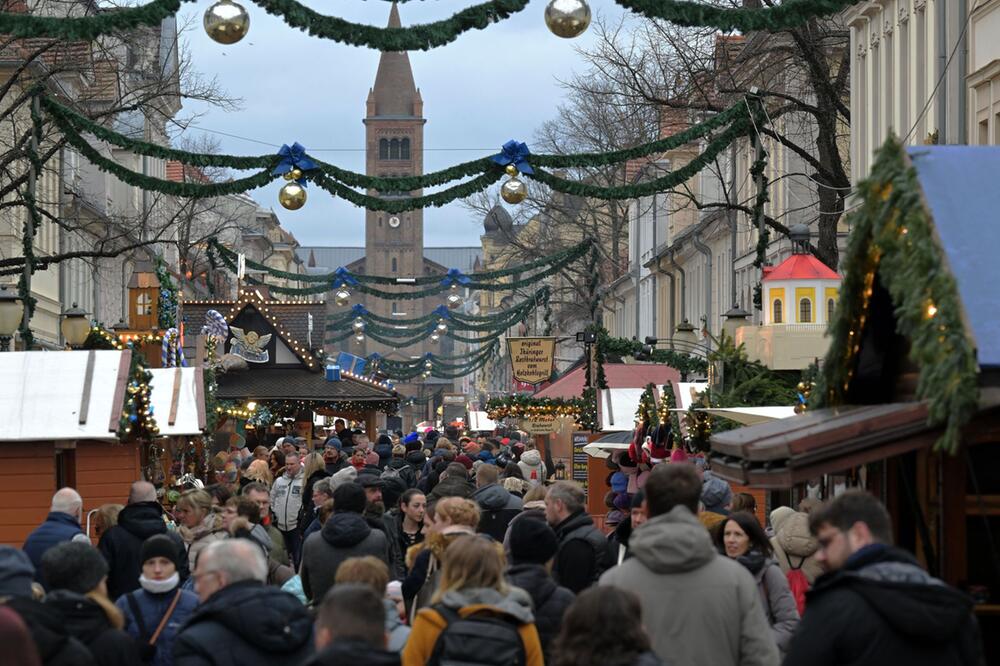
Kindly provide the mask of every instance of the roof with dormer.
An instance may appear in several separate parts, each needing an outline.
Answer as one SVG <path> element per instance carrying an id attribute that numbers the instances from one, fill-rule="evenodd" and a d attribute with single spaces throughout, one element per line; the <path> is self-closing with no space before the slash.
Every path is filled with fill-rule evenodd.
<path id="1" fill-rule="evenodd" d="M 763 281 L 788 280 L 842 280 L 841 276 L 824 264 L 811 254 L 792 254 L 789 258 L 776 267 L 765 267 Z"/>

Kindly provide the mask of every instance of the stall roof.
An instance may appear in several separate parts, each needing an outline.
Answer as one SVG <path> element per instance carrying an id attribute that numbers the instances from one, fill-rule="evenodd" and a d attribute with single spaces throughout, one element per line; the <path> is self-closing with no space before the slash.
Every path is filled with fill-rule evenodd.
<path id="1" fill-rule="evenodd" d="M 201 368 L 186 367 L 184 368 L 163 368 L 149 369 L 153 376 L 150 383 L 151 391 L 151 402 L 156 423 L 161 436 L 192 436 L 201 434 L 206 424 L 204 398 L 203 372 Z"/>
<path id="2" fill-rule="evenodd" d="M 947 259 L 949 268 L 956 281 L 969 329 L 975 340 L 979 365 L 984 366 L 1000 366 L 1000 291 L 990 286 L 1000 282 L 1000 263 L 995 260 L 996 247 L 1000 244 L 1000 228 L 997 224 L 997 212 L 1000 208 L 1000 189 L 996 185 L 996 174 L 1000 172 L 1000 148 L 979 146 L 914 146 L 907 149 L 933 220 L 938 239 Z"/>
<path id="3" fill-rule="evenodd" d="M 488 418 L 486 412 L 482 411 L 469 411 L 469 430 L 476 432 L 491 432 L 497 429 L 496 423 Z"/>
<path id="4" fill-rule="evenodd" d="M 712 471 L 734 482 L 760 488 L 787 488 L 822 474 L 837 472 L 931 445 L 939 433 L 927 425 L 928 406 L 920 401 L 864 406 L 851 406 L 810 411 L 793 419 L 773 421 L 717 434 L 711 437 Z"/>
<path id="5" fill-rule="evenodd" d="M 705 412 L 713 416 L 723 417 L 744 425 L 751 425 L 789 418 L 795 415 L 795 408 L 791 406 L 764 406 L 760 407 L 709 408 L 696 408 L 696 411 Z"/>
<path id="6" fill-rule="evenodd" d="M 645 388 L 614 388 L 598 391 L 598 431 L 607 432 L 632 431 L 635 427 L 636 414 L 641 396 Z"/>
<path id="7" fill-rule="evenodd" d="M 626 364 L 608 363 L 603 365 L 609 388 L 643 388 L 651 382 L 660 388 L 669 381 L 676 383 L 680 381 L 680 375 L 678 371 L 668 366 L 660 364 Z M 581 366 L 570 371 L 542 390 L 532 396 L 538 398 L 564 398 L 579 397 L 584 390 L 585 376 L 585 369 Z"/>
<path id="8" fill-rule="evenodd" d="M 254 400 L 307 400 L 336 402 L 344 400 L 359 401 L 394 401 L 398 399 L 393 391 L 363 380 L 345 377 L 340 381 L 327 381 L 323 373 L 311 371 L 305 368 L 255 368 L 248 370 L 221 374 L 217 377 L 219 399 Z"/>
<path id="9" fill-rule="evenodd" d="M 102 351 L 20 352 L 0 353 L 0 441 L 79 440 L 83 439 L 116 441 L 125 385 L 127 381 L 131 351 Z M 88 378 L 88 362 L 92 354 L 93 364 Z"/>

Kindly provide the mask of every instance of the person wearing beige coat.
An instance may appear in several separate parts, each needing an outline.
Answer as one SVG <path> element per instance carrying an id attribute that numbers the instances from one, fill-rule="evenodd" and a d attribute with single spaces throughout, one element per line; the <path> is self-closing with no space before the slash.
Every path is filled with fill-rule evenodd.
<path id="1" fill-rule="evenodd" d="M 815 556 L 820 544 L 810 532 L 808 514 L 796 511 L 789 507 L 779 507 L 771 512 L 770 519 L 774 534 L 770 541 L 774 551 L 774 556 L 781 570 L 786 574 L 793 569 L 800 569 L 803 573 L 811 586 L 824 571 Z"/>

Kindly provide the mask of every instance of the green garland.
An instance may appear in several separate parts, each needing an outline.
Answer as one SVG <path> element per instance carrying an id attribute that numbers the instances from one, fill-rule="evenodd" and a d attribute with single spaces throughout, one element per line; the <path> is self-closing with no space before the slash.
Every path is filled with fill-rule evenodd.
<path id="1" fill-rule="evenodd" d="M 520 393 L 507 396 L 489 399 L 486 406 L 487 417 L 494 421 L 504 418 L 528 418 L 536 416 L 576 415 L 582 414 L 585 407 L 583 398 L 534 398 Z"/>
<path id="2" fill-rule="evenodd" d="M 42 218 L 34 192 L 26 189 L 21 194 L 27 210 L 22 228 L 22 250 L 27 272 L 22 271 L 18 281 L 18 294 L 25 309 L 18 330 L 25 350 L 30 350 L 34 342 L 34 337 L 31 327 L 31 322 L 38 300 L 33 296 L 30 286 L 30 277 L 35 271 L 39 264 L 34 252 L 34 238 L 41 224 Z M 27 151 L 27 156 L 35 177 L 36 190 L 38 179 L 43 175 L 43 163 L 37 151 L 37 147 L 42 135 L 42 119 L 35 102 L 41 102 L 37 88 L 30 99 L 29 105 L 33 136 Z"/>
<path id="3" fill-rule="evenodd" d="M 666 365 L 673 368 L 682 374 L 706 374 L 708 369 L 708 364 L 705 359 L 688 354 L 667 349 L 654 349 L 651 358 L 653 363 Z M 631 357 L 644 346 L 639 340 L 623 338 L 614 338 L 609 335 L 606 329 L 601 328 L 598 332 L 598 348 L 605 354 L 609 354 L 621 357 Z"/>
<path id="4" fill-rule="evenodd" d="M 481 350 L 461 364 L 454 364 L 442 361 L 443 357 L 436 357 L 432 354 L 427 358 L 417 359 L 411 362 L 400 362 L 387 359 L 379 359 L 377 365 L 378 373 L 396 380 L 405 381 L 427 373 L 432 377 L 451 379 L 464 377 L 482 367 L 498 353 L 499 343 L 495 342 Z M 427 359 L 431 360 L 431 369 L 426 368 Z"/>
<path id="5" fill-rule="evenodd" d="M 158 325 L 161 330 L 166 330 L 177 326 L 178 296 L 178 291 L 177 287 L 168 271 L 162 256 L 157 256 L 155 263 L 155 273 L 160 284 L 158 300 Z"/>
<path id="6" fill-rule="evenodd" d="M 125 400 L 119 421 L 118 436 L 121 441 L 133 441 L 148 442 L 158 436 L 159 432 L 151 403 L 151 389 L 152 373 L 148 370 L 145 359 L 141 353 L 133 344 L 129 342 L 128 347 L 131 352 L 131 356 Z"/>
<path id="7" fill-rule="evenodd" d="M 648 383 L 640 396 L 636 414 L 636 422 L 640 422 L 647 427 L 659 425 L 659 416 L 655 398 L 656 386 L 652 383 Z"/>
<path id="8" fill-rule="evenodd" d="M 283 19 L 286 24 L 314 36 L 348 44 L 386 51 L 426 50 L 449 43 L 468 30 L 483 29 L 524 9 L 529 0 L 493 0 L 467 8 L 446 19 L 432 23 L 401 28 L 381 28 L 353 23 L 336 17 L 325 16 L 294 0 L 250 0 L 267 12 Z M 859 0 L 788 0 L 777 6 L 757 8 L 727 8 L 683 0 L 615 0 L 619 5 L 650 18 L 663 19 L 682 26 L 716 28 L 720 30 L 746 32 L 764 30 L 776 31 L 800 26 L 813 19 L 837 13 Z M 143 6 L 103 11 L 93 16 L 74 18 L 46 17 L 20 13 L 0 12 L 0 32 L 23 38 L 43 37 L 91 41 L 104 34 L 158 24 L 165 18 L 175 14 L 185 0 L 152 0 Z"/>
<path id="9" fill-rule="evenodd" d="M 683 440 L 680 424 L 680 418 L 677 411 L 670 411 L 676 409 L 676 397 L 674 391 L 673 383 L 668 381 L 663 387 L 661 406 L 659 417 L 660 423 L 669 422 L 672 436 L 672 440 L 677 447 Z"/>
<path id="10" fill-rule="evenodd" d="M 758 269 L 762 269 L 766 261 L 766 253 L 770 240 L 770 228 L 764 223 L 760 228 L 756 246 L 753 266 Z M 753 211 L 751 218 L 754 224 L 763 219 L 765 206 L 770 200 L 769 191 L 766 185 L 758 189 L 756 196 Z M 767 166 L 766 152 L 762 152 L 760 158 L 754 161 L 750 169 L 751 176 L 755 179 L 763 175 Z M 755 309 L 759 311 L 763 308 L 763 290 L 761 280 L 754 286 L 753 297 L 753 304 Z M 759 134 L 756 140 L 760 141 Z"/>
<path id="11" fill-rule="evenodd" d="M 847 400 L 867 317 L 870 293 L 876 273 L 893 300 L 897 332 L 910 340 L 909 358 L 920 367 L 917 397 L 929 403 L 929 424 L 945 426 L 934 448 L 954 454 L 959 450 L 962 428 L 978 410 L 978 362 L 963 321 L 961 304 L 955 279 L 945 267 L 949 264 L 937 242 L 933 223 L 923 201 L 919 183 L 899 141 L 893 137 L 879 151 L 870 176 L 858 186 L 865 204 L 848 218 L 853 229 L 843 266 L 847 268 L 835 317 L 830 327 L 831 343 L 814 393 L 818 406 L 836 406 Z"/>
<path id="12" fill-rule="evenodd" d="M 801 26 L 813 19 L 835 14 L 856 3 L 860 0 L 786 0 L 774 6 L 750 8 L 742 7 L 724 7 L 684 0 L 615 0 L 616 3 L 634 12 L 652 19 L 663 19 L 680 26 L 691 27 L 710 27 L 727 32 L 779 31 Z"/>

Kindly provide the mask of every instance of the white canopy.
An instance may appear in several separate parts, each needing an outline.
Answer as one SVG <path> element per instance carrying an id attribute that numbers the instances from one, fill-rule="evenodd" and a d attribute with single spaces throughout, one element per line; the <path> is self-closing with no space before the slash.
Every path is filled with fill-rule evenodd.
<path id="1" fill-rule="evenodd" d="M 640 398 L 645 389 L 639 388 L 613 388 L 600 390 L 598 394 L 598 429 L 602 432 L 611 432 L 632 431 L 635 426 L 635 417 Z"/>
<path id="2" fill-rule="evenodd" d="M 164 368 L 152 369 L 151 392 L 150 400 L 153 407 L 153 414 L 161 436 L 188 436 L 200 434 L 205 426 L 203 383 L 200 368 L 186 367 L 188 368 Z"/>
<path id="3" fill-rule="evenodd" d="M 706 412 L 714 416 L 724 417 L 744 425 L 751 425 L 788 418 L 795 415 L 793 406 L 765 406 L 760 407 L 714 408 L 701 408 L 695 410 Z"/>
<path id="4" fill-rule="evenodd" d="M 493 432 L 496 428 L 496 423 L 488 418 L 486 412 L 482 411 L 470 411 L 468 429 L 473 432 Z"/>
<path id="5" fill-rule="evenodd" d="M 0 441 L 31 441 L 88 439 L 113 441 L 117 439 L 117 432 L 129 367 L 129 353 L 110 350 L 102 351 L 16 352 L 0 353 Z"/>

